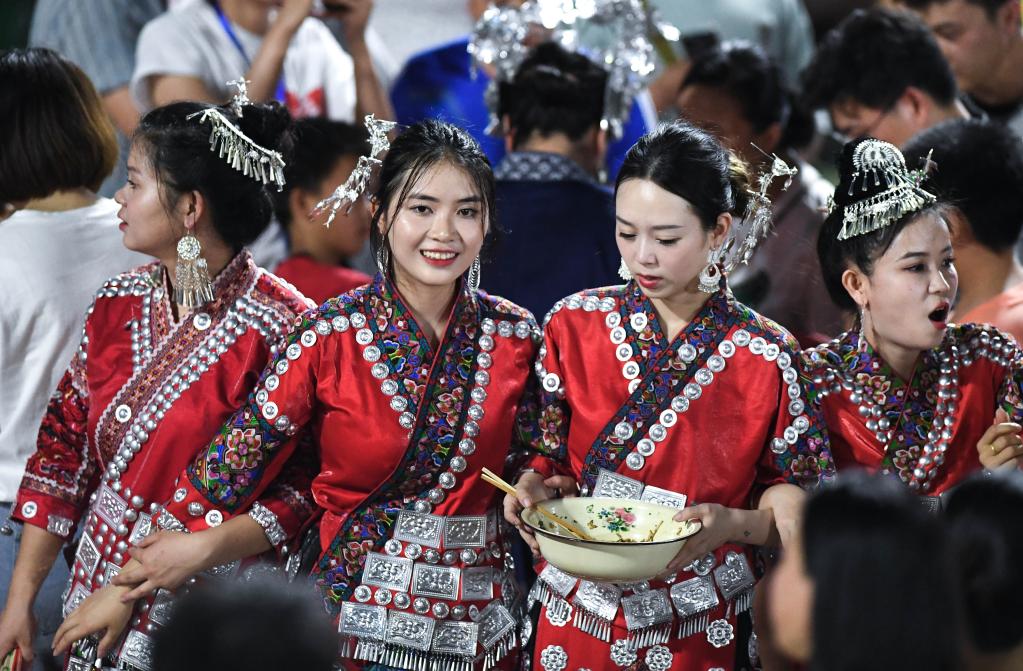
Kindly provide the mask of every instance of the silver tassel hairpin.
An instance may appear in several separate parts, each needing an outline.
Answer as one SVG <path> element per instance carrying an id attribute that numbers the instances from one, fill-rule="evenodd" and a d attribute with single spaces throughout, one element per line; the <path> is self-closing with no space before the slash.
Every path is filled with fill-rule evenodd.
<path id="1" fill-rule="evenodd" d="M 360 156 L 354 169 L 346 181 L 337 187 L 330 196 L 318 202 L 312 211 L 314 216 L 330 210 L 325 226 L 330 226 L 339 211 L 343 208 L 346 215 L 370 183 L 374 168 L 382 163 L 378 156 L 388 150 L 390 146 L 388 134 L 397 127 L 397 122 L 377 119 L 372 113 L 365 116 L 365 126 L 369 132 L 370 148 L 370 155 Z"/>
<path id="2" fill-rule="evenodd" d="M 186 119 L 199 118 L 199 123 L 208 123 L 212 126 L 209 141 L 211 151 L 217 152 L 231 167 L 249 177 L 266 185 L 272 182 L 277 185 L 277 191 L 283 190 L 285 161 L 280 153 L 263 147 L 250 138 L 216 107 L 209 107 L 201 111 L 188 115 Z M 232 112 L 240 119 L 245 105 L 250 104 L 247 94 L 247 82 L 243 78 L 229 82 L 239 90 L 231 101 Z"/>
<path id="3" fill-rule="evenodd" d="M 782 176 L 786 179 L 783 190 L 790 186 L 793 178 L 798 172 L 797 168 L 789 165 L 775 154 L 769 155 L 754 144 L 753 147 L 772 160 L 770 167 L 758 177 L 758 190 L 749 192 L 750 198 L 747 208 L 741 221 L 733 222 L 728 239 L 721 249 L 721 256 L 725 272 L 729 272 L 739 265 L 748 263 L 756 247 L 770 233 L 772 220 L 772 204 L 767 194 L 773 182 Z"/>

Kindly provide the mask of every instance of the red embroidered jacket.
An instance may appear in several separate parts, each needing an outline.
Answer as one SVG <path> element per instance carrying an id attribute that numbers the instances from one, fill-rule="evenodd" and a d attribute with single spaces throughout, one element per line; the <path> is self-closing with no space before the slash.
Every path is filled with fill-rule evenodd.
<path id="1" fill-rule="evenodd" d="M 995 412 L 1001 406 L 1008 414 L 1010 421 L 1023 421 L 1023 354 L 1011 337 L 989 326 L 968 324 L 948 326 L 941 346 L 923 353 L 911 380 L 904 382 L 857 332 L 852 331 L 802 354 L 801 369 L 810 399 L 822 409 L 838 470 L 858 467 L 894 474 L 920 494 L 939 495 L 981 467 L 976 443 L 993 423 Z"/>
<path id="2" fill-rule="evenodd" d="M 255 266 L 248 252 L 242 252 L 215 278 L 215 301 L 174 323 L 162 266 L 154 263 L 114 277 L 100 289 L 86 319 L 82 343 L 49 404 L 40 429 L 36 454 L 29 458 L 12 517 L 70 540 L 78 523 L 85 525 L 73 566 L 73 580 L 65 606 L 66 614 L 107 581 L 128 561 L 128 548 L 158 527 L 175 529 L 182 526 L 159 507 L 173 495 L 176 476 L 247 397 L 294 317 L 310 305 L 307 300 L 272 275 Z M 315 511 L 308 488 L 316 467 L 309 450 L 300 452 L 278 484 L 259 500 L 286 536 L 296 534 Z M 128 633 L 119 657 L 141 668 L 149 668 L 146 623 L 161 624 L 170 596 L 162 592 L 140 624 Z M 229 463 L 241 469 L 252 457 L 243 439 L 233 445 Z M 191 508 L 187 513 L 218 525 L 224 515 L 213 507 Z"/>
<path id="3" fill-rule="evenodd" d="M 167 508 L 191 529 L 204 529 L 208 520 L 188 514 L 193 505 L 232 513 L 245 511 L 293 449 L 288 439 L 307 426 L 320 449 L 321 468 L 312 485 L 315 501 L 324 511 L 320 527 L 320 558 L 312 572 L 325 606 L 338 620 L 342 657 L 400 667 L 461 662 L 469 669 L 475 660 L 489 659 L 488 668 L 508 653 L 515 637 L 512 611 L 518 603 L 498 517 L 499 492 L 479 477 L 482 466 L 501 473 L 513 445 L 533 440 L 529 386 L 539 333 L 530 313 L 504 299 L 460 290 L 439 343 L 432 346 L 391 284 L 378 276 L 373 283 L 333 298 L 302 316 L 246 403 L 233 416 L 182 477 L 183 495 Z M 249 445 L 243 468 L 229 464 L 234 444 Z"/>
<path id="4" fill-rule="evenodd" d="M 533 455 L 529 465 L 542 473 L 564 472 L 575 477 L 585 495 L 646 500 L 674 507 L 710 502 L 733 508 L 750 508 L 760 490 L 782 481 L 812 488 L 834 471 L 818 411 L 809 405 L 797 377 L 798 344 L 785 330 L 735 300 L 724 284 L 673 340 L 662 331 L 653 305 L 634 282 L 585 291 L 558 302 L 547 318 L 536 371 L 542 383 L 539 453 Z M 705 671 L 713 667 L 732 668 L 735 659 L 734 630 L 737 613 L 749 604 L 754 579 L 744 546 L 728 543 L 667 580 L 621 585 L 577 580 L 549 566 L 540 574 L 539 595 L 544 605 L 537 629 L 534 665 L 560 660 L 567 668 L 616 669 L 644 661 L 649 669 Z"/>

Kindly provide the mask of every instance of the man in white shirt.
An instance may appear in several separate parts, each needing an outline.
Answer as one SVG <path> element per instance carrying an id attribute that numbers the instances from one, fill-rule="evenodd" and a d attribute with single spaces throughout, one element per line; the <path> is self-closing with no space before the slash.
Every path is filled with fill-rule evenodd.
<path id="1" fill-rule="evenodd" d="M 365 114 L 373 112 L 379 118 L 393 118 L 389 102 L 375 74 L 366 27 L 372 6 L 372 0 L 342 0 L 345 9 L 334 12 L 343 22 L 347 53 L 321 20 L 311 17 L 312 0 L 286 0 L 275 14 L 271 4 L 258 0 L 187 0 L 147 24 L 139 37 L 131 86 L 132 96 L 143 111 L 179 100 L 201 100 L 224 104 L 233 93 L 227 83 L 244 75 L 249 82 L 248 95 L 255 102 L 279 99 L 296 117 L 323 116 L 342 121 L 360 121 Z"/>

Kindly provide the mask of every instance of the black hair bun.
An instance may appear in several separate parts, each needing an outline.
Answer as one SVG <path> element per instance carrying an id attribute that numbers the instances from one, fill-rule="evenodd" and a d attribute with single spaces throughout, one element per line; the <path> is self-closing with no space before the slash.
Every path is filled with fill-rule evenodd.
<path id="1" fill-rule="evenodd" d="M 286 156 L 290 151 L 292 141 L 291 132 L 293 119 L 286 107 L 275 101 L 265 103 L 249 104 L 242 106 L 242 116 L 235 121 L 239 128 L 250 138 L 264 148 L 280 152 Z"/>

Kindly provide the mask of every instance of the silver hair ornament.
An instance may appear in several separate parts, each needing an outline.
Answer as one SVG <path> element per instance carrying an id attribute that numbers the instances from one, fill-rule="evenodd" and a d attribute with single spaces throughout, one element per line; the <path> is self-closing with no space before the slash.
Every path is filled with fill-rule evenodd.
<path id="1" fill-rule="evenodd" d="M 654 77 L 658 55 L 667 63 L 676 59 L 669 42 L 677 42 L 681 34 L 674 26 L 661 22 L 647 0 L 528 0 L 517 9 L 490 7 L 476 24 L 468 48 L 474 67 L 481 64 L 493 66 L 497 72 L 484 94 L 491 118 L 486 132 L 499 135 L 501 131 L 498 115 L 498 90 L 501 82 L 511 81 L 530 50 L 524 43 L 529 34 L 541 31 L 569 51 L 584 54 L 608 73 L 605 95 L 605 106 L 601 127 L 619 138 L 634 100 Z"/>
<path id="2" fill-rule="evenodd" d="M 364 123 L 369 134 L 370 151 L 368 155 L 360 156 L 354 169 L 345 182 L 337 187 L 331 195 L 317 203 L 312 212 L 314 216 L 330 211 L 324 225 L 329 227 L 341 208 L 346 215 L 358 199 L 365 191 L 372 177 L 373 170 L 382 163 L 378 156 L 391 148 L 388 134 L 397 127 L 397 122 L 377 119 L 372 113 L 365 116 Z"/>
<path id="3" fill-rule="evenodd" d="M 915 212 L 936 201 L 934 195 L 920 187 L 934 163 L 931 159 L 932 151 L 927 154 L 922 170 L 908 170 L 903 155 L 899 149 L 890 143 L 870 138 L 860 142 L 853 151 L 852 161 L 854 171 L 849 183 L 848 196 L 855 197 L 855 185 L 859 179 L 860 191 L 867 192 L 870 180 L 876 186 L 885 185 L 884 190 L 869 197 L 854 201 L 843 207 L 842 216 L 843 225 L 837 237 L 842 240 L 873 232 L 892 224 L 911 212 Z"/>
<path id="4" fill-rule="evenodd" d="M 283 189 L 285 161 L 280 153 L 263 147 L 250 138 L 216 107 L 209 107 L 201 111 L 188 115 L 187 120 L 199 117 L 199 123 L 209 123 L 211 127 L 209 142 L 210 150 L 218 153 L 232 168 L 265 185 L 276 184 L 278 192 Z M 244 105 L 250 104 L 247 94 L 247 82 L 243 78 L 229 82 L 238 89 L 231 103 L 232 113 L 240 119 Z"/>
<path id="5" fill-rule="evenodd" d="M 247 86 L 252 82 L 242 77 L 235 80 L 228 81 L 227 84 L 236 88 L 236 92 L 231 101 L 232 111 L 236 117 L 241 118 L 244 106 L 251 104 L 247 91 Z"/>
<path id="6" fill-rule="evenodd" d="M 721 248 L 719 257 L 726 273 L 730 272 L 740 264 L 748 264 L 758 244 L 770 233 L 772 226 L 772 204 L 767 194 L 773 182 L 782 176 L 786 179 L 783 190 L 790 186 L 793 178 L 798 172 L 797 168 L 789 165 L 775 154 L 769 155 L 758 147 L 752 145 L 771 160 L 770 168 L 759 175 L 757 191 L 749 191 L 749 201 L 745 212 L 741 220 L 733 222 L 728 238 Z"/>

